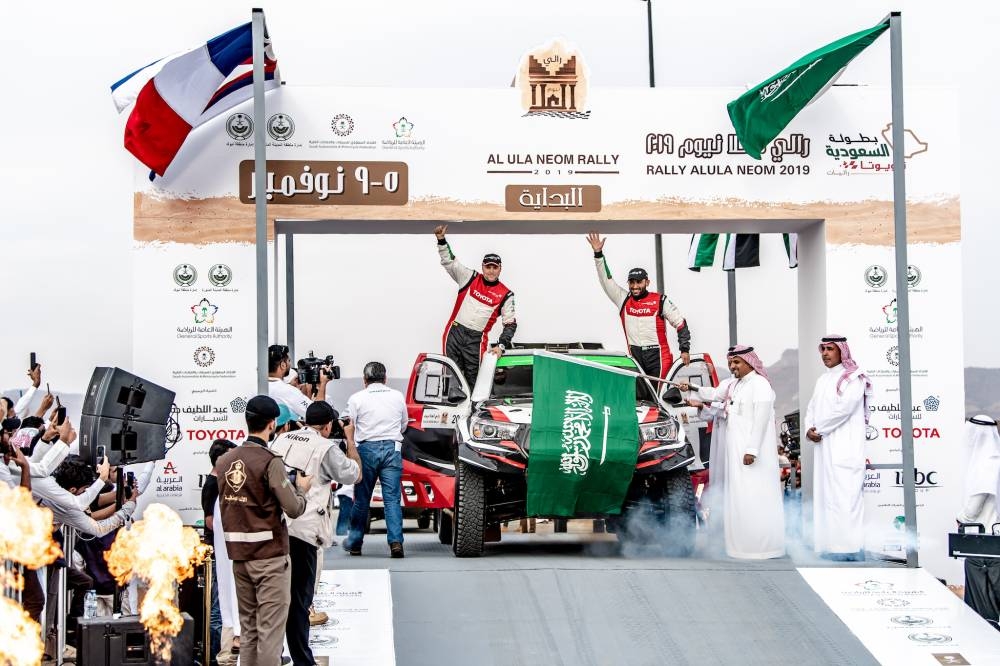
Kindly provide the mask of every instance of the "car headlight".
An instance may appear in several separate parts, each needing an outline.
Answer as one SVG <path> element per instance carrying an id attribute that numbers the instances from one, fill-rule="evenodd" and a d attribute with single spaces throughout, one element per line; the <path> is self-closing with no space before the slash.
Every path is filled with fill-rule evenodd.
<path id="1" fill-rule="evenodd" d="M 520 426 L 514 423 L 496 421 L 484 418 L 472 418 L 470 425 L 470 431 L 472 438 L 481 441 L 490 441 L 515 440 L 517 434 Z"/>
<path id="2" fill-rule="evenodd" d="M 675 419 L 664 420 L 646 424 L 640 424 L 640 434 L 642 441 L 674 441 L 677 439 L 678 427 Z"/>

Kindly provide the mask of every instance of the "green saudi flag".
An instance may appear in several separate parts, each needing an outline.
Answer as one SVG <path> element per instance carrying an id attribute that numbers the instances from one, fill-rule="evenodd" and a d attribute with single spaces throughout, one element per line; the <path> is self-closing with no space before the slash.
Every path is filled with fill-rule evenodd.
<path id="1" fill-rule="evenodd" d="M 532 515 L 569 517 L 594 513 L 619 514 L 633 474 L 638 454 L 639 436 L 636 408 L 636 377 L 634 373 L 562 355 L 536 352 L 533 365 L 533 406 L 527 474 L 527 514 Z"/>
<path id="2" fill-rule="evenodd" d="M 874 27 L 847 36 L 808 54 L 727 105 L 728 112 L 737 135 L 746 153 L 759 160 L 764 149 L 790 122 L 802 109 L 825 92 L 850 62 L 862 51 L 875 41 L 890 26 L 888 19 Z"/>

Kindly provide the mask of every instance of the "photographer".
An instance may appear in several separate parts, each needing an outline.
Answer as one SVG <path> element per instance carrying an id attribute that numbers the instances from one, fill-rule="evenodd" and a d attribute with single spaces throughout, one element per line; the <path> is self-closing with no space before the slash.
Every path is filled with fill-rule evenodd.
<path id="1" fill-rule="evenodd" d="M 268 395 L 280 404 L 286 405 L 295 415 L 297 420 L 304 420 L 306 416 L 306 411 L 317 395 L 319 400 L 325 400 L 326 388 L 330 378 L 327 372 L 319 372 L 318 381 L 313 392 L 314 386 L 310 384 L 300 385 L 297 374 L 289 383 L 283 380 L 294 372 L 287 345 L 271 345 L 268 349 L 268 361 L 269 365 L 268 382 Z"/>
<path id="2" fill-rule="evenodd" d="M 271 446 L 271 450 L 282 457 L 284 463 L 293 476 L 302 473 L 317 480 L 306 493 L 307 507 L 301 516 L 288 520 L 291 567 L 291 600 L 286 627 L 289 650 L 295 665 L 314 663 L 309 645 L 310 609 L 313 600 L 317 570 L 317 549 L 329 547 L 333 541 L 333 526 L 330 505 L 332 483 L 355 483 L 361 479 L 361 458 L 353 444 L 349 442 L 346 456 L 330 438 L 337 414 L 326 402 L 316 401 L 309 405 L 306 414 L 306 428 L 280 435 Z"/>

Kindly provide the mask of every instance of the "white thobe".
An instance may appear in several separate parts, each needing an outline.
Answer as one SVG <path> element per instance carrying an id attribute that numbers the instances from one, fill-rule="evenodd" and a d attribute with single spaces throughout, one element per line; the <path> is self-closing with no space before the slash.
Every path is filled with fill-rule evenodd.
<path id="1" fill-rule="evenodd" d="M 866 431 L 864 398 L 865 382 L 857 369 L 842 385 L 838 395 L 837 384 L 844 372 L 843 366 L 839 364 L 819 376 L 807 409 L 802 431 L 802 445 L 814 445 L 814 548 L 817 553 L 857 553 L 864 548 L 863 490 L 866 465 L 865 451 Z M 823 439 L 815 444 L 804 435 L 810 428 L 814 428 Z"/>
<path id="2" fill-rule="evenodd" d="M 957 517 L 958 522 L 983 524 L 989 532 L 992 526 L 998 519 L 996 496 L 997 487 L 1000 482 L 1000 436 L 995 425 L 984 426 L 967 422 L 965 436 L 968 452 L 964 482 L 965 503 L 962 510 Z"/>
<path id="3" fill-rule="evenodd" d="M 725 453 L 725 437 L 726 415 L 725 404 L 722 399 L 728 387 L 735 382 L 735 378 L 728 378 L 719 383 L 716 391 L 720 396 L 718 400 L 706 401 L 701 409 L 701 416 L 707 421 L 712 421 L 712 432 L 710 442 L 709 467 L 709 481 L 702 498 L 702 504 L 711 509 L 710 515 L 715 512 L 722 513 L 722 507 L 726 460 Z"/>
<path id="4" fill-rule="evenodd" d="M 780 557 L 785 553 L 783 504 L 777 453 L 777 439 L 773 408 L 775 395 L 768 381 L 755 372 L 751 372 L 733 384 L 725 410 L 725 420 L 718 435 L 724 444 L 722 503 L 726 550 L 730 557 L 745 559 L 766 559 Z M 698 392 L 702 399 L 715 402 L 725 399 L 726 386 L 716 388 L 701 387 Z M 743 465 L 744 454 L 752 454 L 756 459 L 752 465 Z"/>

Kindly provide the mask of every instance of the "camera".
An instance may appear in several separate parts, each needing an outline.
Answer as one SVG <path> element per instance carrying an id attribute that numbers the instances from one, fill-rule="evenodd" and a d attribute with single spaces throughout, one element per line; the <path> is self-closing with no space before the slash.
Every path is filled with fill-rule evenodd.
<path id="1" fill-rule="evenodd" d="M 314 352 L 310 351 L 309 356 L 297 361 L 297 370 L 298 382 L 301 384 L 309 384 L 314 386 L 320 383 L 321 375 L 325 375 L 328 379 L 340 379 L 340 366 L 334 365 L 334 356 L 328 355 L 324 358 L 318 358 L 314 356 Z"/>

